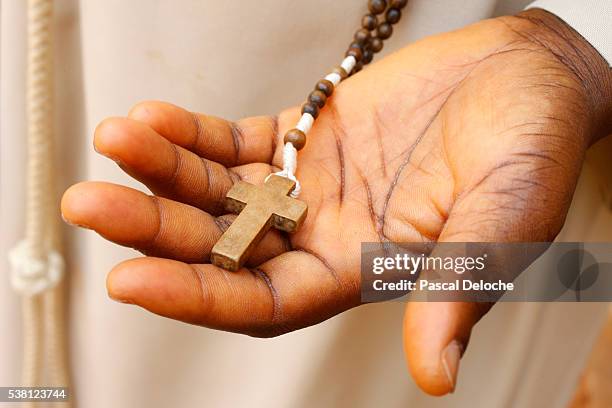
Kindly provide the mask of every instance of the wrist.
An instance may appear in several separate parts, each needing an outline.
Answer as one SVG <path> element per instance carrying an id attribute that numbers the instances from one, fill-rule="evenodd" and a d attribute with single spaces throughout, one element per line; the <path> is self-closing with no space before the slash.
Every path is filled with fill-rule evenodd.
<path id="1" fill-rule="evenodd" d="M 541 9 L 530 9 L 513 17 L 512 28 L 522 37 L 536 45 L 543 48 L 566 67 L 569 75 L 573 75 L 581 86 L 587 106 L 583 107 L 585 112 L 590 116 L 588 122 L 590 124 L 588 145 L 591 145 L 601 138 L 612 133 L 612 70 L 606 60 L 593 48 L 589 42 L 565 22 L 553 14 Z"/>

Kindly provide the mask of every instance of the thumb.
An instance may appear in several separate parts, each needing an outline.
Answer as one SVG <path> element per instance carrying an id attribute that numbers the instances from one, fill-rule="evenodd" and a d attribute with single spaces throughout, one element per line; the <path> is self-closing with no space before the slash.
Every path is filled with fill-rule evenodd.
<path id="1" fill-rule="evenodd" d="M 467 346 L 472 328 L 478 321 L 490 308 L 492 304 L 484 303 L 454 302 L 408 302 L 406 309 L 403 325 L 404 339 L 404 349 L 410 371 L 417 385 L 427 393 L 433 395 L 443 395 L 454 391 L 457 381 L 460 359 Z"/>
<path id="2" fill-rule="evenodd" d="M 407 302 L 403 325 L 403 338 L 405 355 L 409 369 L 416 383 L 426 392 L 433 395 L 443 395 L 454 391 L 456 386 L 461 357 L 466 349 L 472 329 L 476 324 L 492 307 L 493 303 L 461 302 Z M 497 188 L 501 189 L 505 188 L 504 183 L 511 179 L 506 177 L 495 178 L 498 183 L 494 188 L 489 184 L 486 197 L 476 191 L 472 191 L 455 204 L 438 239 L 438 243 L 451 242 L 547 242 L 552 241 L 562 226 L 567 209 L 566 204 L 571 196 L 571 186 L 561 199 L 544 200 L 535 188 L 522 197 L 520 203 L 513 202 L 513 196 L 506 194 L 497 195 L 492 200 L 489 194 Z M 444 246 L 439 244 L 433 251 L 436 256 L 440 256 Z M 504 269 L 494 273 L 507 273 Z"/>

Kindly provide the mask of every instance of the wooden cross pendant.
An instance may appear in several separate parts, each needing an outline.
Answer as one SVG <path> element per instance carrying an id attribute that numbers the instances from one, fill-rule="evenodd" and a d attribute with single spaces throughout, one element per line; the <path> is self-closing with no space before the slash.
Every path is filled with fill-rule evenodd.
<path id="1" fill-rule="evenodd" d="M 211 262 L 218 266 L 231 271 L 237 271 L 248 257 L 251 251 L 271 227 L 291 233 L 297 231 L 306 217 L 307 211 L 307 204 L 287 196 L 295 187 L 295 181 L 281 176 L 271 175 L 263 186 L 256 186 L 242 181 L 235 184 L 228 193 L 225 199 L 225 206 L 228 211 L 239 215 L 221 237 L 212 249 Z"/>

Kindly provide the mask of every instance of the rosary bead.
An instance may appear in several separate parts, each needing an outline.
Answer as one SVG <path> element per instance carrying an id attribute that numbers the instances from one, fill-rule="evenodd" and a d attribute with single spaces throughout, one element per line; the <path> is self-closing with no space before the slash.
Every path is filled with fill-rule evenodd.
<path id="1" fill-rule="evenodd" d="M 362 19 L 362 27 L 367 30 L 372 31 L 377 27 L 378 23 L 377 17 L 371 14 L 366 14 Z"/>
<path id="2" fill-rule="evenodd" d="M 363 58 L 361 61 L 362 64 L 369 64 L 373 59 L 373 53 L 371 49 L 369 48 L 368 48 L 364 51 Z"/>
<path id="3" fill-rule="evenodd" d="M 352 47 L 348 49 L 346 53 L 346 56 L 352 56 L 358 61 L 360 61 L 361 60 L 363 56 L 363 52 L 361 49 L 361 48 Z"/>
<path id="4" fill-rule="evenodd" d="M 322 92 L 328 97 L 332 95 L 334 88 L 334 87 L 333 83 L 328 80 L 324 79 L 318 81 L 314 89 Z"/>
<path id="5" fill-rule="evenodd" d="M 371 35 L 369 30 L 363 28 L 356 31 L 354 37 L 355 41 L 360 44 L 364 44 L 365 43 L 370 39 Z"/>
<path id="6" fill-rule="evenodd" d="M 363 52 L 364 46 L 365 45 L 356 41 L 350 42 L 349 49 L 358 49 Z"/>
<path id="7" fill-rule="evenodd" d="M 357 62 L 357 61 L 354 57 L 350 56 L 344 59 L 340 65 L 347 73 L 349 75 L 352 71 Z"/>
<path id="8" fill-rule="evenodd" d="M 401 9 L 407 5 L 407 0 L 391 0 L 390 5 L 393 8 Z"/>
<path id="9" fill-rule="evenodd" d="M 326 102 L 327 97 L 326 96 L 323 92 L 316 90 L 311 92 L 308 98 L 308 101 L 315 104 L 320 108 L 323 108 Z"/>
<path id="10" fill-rule="evenodd" d="M 298 129 L 291 129 L 285 134 L 284 139 L 284 143 L 292 143 L 296 150 L 301 150 L 305 146 L 306 142 L 306 137 L 305 133 Z"/>
<path id="11" fill-rule="evenodd" d="M 386 22 L 393 24 L 395 24 L 400 21 L 401 16 L 401 12 L 399 9 L 395 8 L 389 8 L 386 13 Z"/>
<path id="12" fill-rule="evenodd" d="M 356 73 L 362 70 L 363 66 L 364 65 L 360 62 L 358 62 L 355 66 L 353 70 L 353 73 Z"/>
<path id="13" fill-rule="evenodd" d="M 348 77 L 348 73 L 342 66 L 338 66 L 333 69 L 333 73 L 335 73 L 339 75 L 342 80 L 346 79 Z"/>
<path id="14" fill-rule="evenodd" d="M 370 49 L 375 53 L 376 53 L 380 52 L 383 48 L 383 41 L 379 38 L 375 37 L 373 38 L 372 38 L 369 44 L 370 45 Z"/>
<path id="15" fill-rule="evenodd" d="M 392 35 L 393 29 L 390 23 L 384 23 L 378 26 L 377 31 L 377 37 L 383 40 L 387 39 Z"/>
<path id="16" fill-rule="evenodd" d="M 310 131 L 315 120 L 313 116 L 307 113 L 302 114 L 302 115 L 295 128 L 301 131 L 305 134 L 306 134 Z"/>
<path id="17" fill-rule="evenodd" d="M 387 4 L 386 0 L 369 0 L 368 5 L 368 7 L 371 13 L 376 15 L 380 14 L 384 12 L 387 6 Z"/>
<path id="18" fill-rule="evenodd" d="M 319 113 L 319 109 L 317 105 L 311 102 L 306 102 L 302 107 L 302 111 L 301 109 L 302 114 L 307 113 L 311 115 L 312 115 L 312 117 L 316 119 L 317 118 Z"/>
<path id="19" fill-rule="evenodd" d="M 342 80 L 342 78 L 339 73 L 333 72 L 329 74 L 323 79 L 330 81 L 334 86 L 335 88 Z"/>

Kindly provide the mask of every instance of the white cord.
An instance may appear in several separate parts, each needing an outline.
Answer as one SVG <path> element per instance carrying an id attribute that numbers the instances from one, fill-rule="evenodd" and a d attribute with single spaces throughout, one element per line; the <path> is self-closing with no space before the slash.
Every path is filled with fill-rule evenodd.
<path id="1" fill-rule="evenodd" d="M 56 208 L 53 187 L 53 53 L 53 0 L 28 0 L 27 75 L 27 184 L 25 237 L 9 254 L 12 287 L 22 295 L 23 347 L 22 386 L 69 386 L 64 327 L 64 300 L 59 283 L 63 275 L 64 263 L 62 256 L 56 249 L 59 245 Z M 36 403 L 27 403 L 23 406 L 33 407 Z"/>
<path id="2" fill-rule="evenodd" d="M 289 142 L 284 145 L 283 150 L 283 170 L 272 174 L 288 178 L 296 183 L 295 189 L 291 192 L 290 196 L 293 198 L 297 198 L 301 192 L 301 188 L 300 184 L 295 175 L 296 170 L 297 166 L 297 151 L 291 142 Z M 266 181 L 270 176 L 270 174 L 266 179 Z"/>

